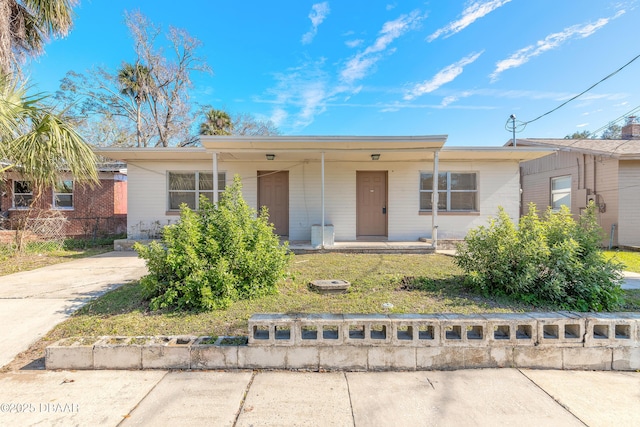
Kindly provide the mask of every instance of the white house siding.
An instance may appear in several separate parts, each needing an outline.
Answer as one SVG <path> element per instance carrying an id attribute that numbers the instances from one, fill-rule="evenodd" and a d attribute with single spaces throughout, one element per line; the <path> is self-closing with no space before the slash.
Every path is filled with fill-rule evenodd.
<path id="1" fill-rule="evenodd" d="M 625 246 L 640 247 L 640 197 L 637 196 L 640 194 L 640 161 L 620 161 L 619 166 L 619 180 L 620 184 L 619 189 L 619 220 L 618 245 Z"/>
<path id="2" fill-rule="evenodd" d="M 421 237 L 431 237 L 431 216 L 419 214 L 419 186 L 420 172 L 431 172 L 433 168 L 432 162 L 386 162 L 382 161 L 361 163 L 328 161 L 325 165 L 325 223 L 334 225 L 335 239 L 339 241 L 356 240 L 356 171 L 388 171 L 388 240 L 416 240 Z M 237 173 L 242 178 L 244 198 L 250 206 L 257 209 L 257 171 L 289 170 L 290 226 L 289 240 L 309 241 L 311 237 L 311 226 L 321 222 L 321 175 L 320 162 L 315 161 L 285 162 L 272 161 L 254 162 L 220 161 L 218 167 L 220 172 L 225 172 L 229 183 Z M 490 217 L 494 216 L 501 205 L 513 219 L 519 216 L 519 173 L 517 161 L 503 161 L 453 162 L 441 161 L 438 168 L 442 172 L 478 172 L 480 214 L 458 214 L 440 213 L 438 220 L 440 238 L 462 238 L 468 230 L 479 225 L 485 225 Z M 167 162 L 133 161 L 128 164 L 129 183 L 128 202 L 129 206 L 128 231 L 130 238 L 141 238 L 159 226 L 175 221 L 178 217 L 174 214 L 167 214 L 167 171 L 193 171 L 212 170 L 212 161 Z"/>

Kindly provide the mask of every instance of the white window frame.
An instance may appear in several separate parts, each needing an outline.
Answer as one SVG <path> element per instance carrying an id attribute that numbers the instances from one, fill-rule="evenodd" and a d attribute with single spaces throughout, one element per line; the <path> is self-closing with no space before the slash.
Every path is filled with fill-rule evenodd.
<path id="1" fill-rule="evenodd" d="M 12 209 L 22 210 L 26 209 L 30 209 L 31 205 L 33 201 L 33 188 L 31 182 L 27 180 L 13 180 L 12 197 Z M 29 189 L 32 191 L 19 193 L 16 191 L 16 187 L 17 183 L 28 183 Z M 16 205 L 16 196 L 29 196 L 29 201 L 28 205 Z"/>
<path id="2" fill-rule="evenodd" d="M 171 203 L 171 193 L 193 193 L 195 196 L 195 207 L 189 207 L 197 211 L 199 208 L 199 203 L 200 195 L 207 194 L 213 194 L 213 190 L 199 190 L 200 174 L 213 174 L 213 171 L 167 171 L 167 210 L 170 212 L 179 212 L 179 207 L 172 208 Z M 185 189 L 171 190 L 171 174 L 194 174 L 195 176 L 194 183 L 195 181 L 195 189 Z M 218 195 L 224 192 L 226 185 L 226 171 L 218 171 Z"/>
<path id="3" fill-rule="evenodd" d="M 563 205 L 568 207 L 569 210 L 571 210 L 572 175 L 561 175 L 563 176 L 552 177 L 550 180 L 550 204 L 552 211 L 556 212 L 560 210 Z M 556 206 L 554 202 L 554 196 L 558 195 L 569 195 L 568 204 L 563 203 Z M 567 188 L 563 188 L 554 190 L 554 182 L 564 179 L 568 179 L 569 186 Z"/>
<path id="4" fill-rule="evenodd" d="M 57 186 L 54 186 L 53 191 L 53 198 L 52 205 L 53 209 L 60 210 L 74 210 L 74 200 L 75 182 L 70 179 L 66 180 L 61 180 L 61 183 L 71 182 L 71 192 L 59 192 Z M 58 195 L 63 196 L 71 196 L 71 206 L 58 206 Z"/>
<path id="5" fill-rule="evenodd" d="M 479 192 L 478 188 L 479 184 L 479 173 L 476 171 L 442 171 L 438 173 L 441 175 L 446 174 L 446 189 L 438 188 L 439 200 L 438 212 L 446 212 L 475 213 L 479 212 Z M 476 209 L 451 209 L 451 197 L 452 193 L 475 193 L 475 203 Z M 451 190 L 451 174 L 456 174 L 475 175 L 475 190 Z M 420 203 L 421 194 L 424 193 L 432 195 L 433 191 L 433 187 L 426 189 L 422 189 L 421 185 L 424 175 L 433 175 L 433 172 L 425 172 L 421 171 L 419 181 L 419 205 Z M 420 205 L 419 206 L 421 212 L 430 212 L 433 210 L 424 208 Z M 445 207 L 442 207 L 443 201 Z"/>

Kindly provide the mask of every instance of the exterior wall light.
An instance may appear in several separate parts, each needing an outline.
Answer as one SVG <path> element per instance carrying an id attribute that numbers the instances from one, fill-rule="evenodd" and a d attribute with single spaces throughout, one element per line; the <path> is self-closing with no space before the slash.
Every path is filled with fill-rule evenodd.
<path id="1" fill-rule="evenodd" d="M 266 154 L 266 159 L 269 160 L 274 160 L 275 158 L 275 154 Z"/>
<path id="2" fill-rule="evenodd" d="M 372 154 L 371 156 L 371 160 L 377 161 L 378 159 L 379 161 L 380 155 L 381 154 Z"/>

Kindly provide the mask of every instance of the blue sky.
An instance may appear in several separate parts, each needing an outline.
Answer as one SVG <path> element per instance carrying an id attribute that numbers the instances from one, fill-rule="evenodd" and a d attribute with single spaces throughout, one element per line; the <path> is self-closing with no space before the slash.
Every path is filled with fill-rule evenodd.
<path id="1" fill-rule="evenodd" d="M 511 113 L 525 123 L 554 108 L 584 90 L 640 54 L 637 41 L 639 17 L 638 0 L 534 0 L 422 1 L 332 0 L 317 2 L 300 0 L 246 1 L 84 0 L 77 6 L 74 28 L 66 38 L 50 41 L 45 54 L 25 67 L 25 72 L 39 91 L 54 92 L 67 71 L 82 72 L 99 65 L 114 70 L 133 57 L 133 45 L 124 22 L 124 11 L 140 10 L 157 25 L 181 27 L 204 43 L 199 52 L 207 61 L 214 73 L 193 75 L 192 101 L 236 113 L 248 112 L 262 119 L 272 119 L 285 135 L 449 135 L 447 146 L 501 146 L 512 136 L 504 127 Z M 561 138 L 575 131 L 594 131 L 640 107 L 639 59 L 583 96 L 555 112 L 529 124 L 516 135 L 520 138 Z"/>

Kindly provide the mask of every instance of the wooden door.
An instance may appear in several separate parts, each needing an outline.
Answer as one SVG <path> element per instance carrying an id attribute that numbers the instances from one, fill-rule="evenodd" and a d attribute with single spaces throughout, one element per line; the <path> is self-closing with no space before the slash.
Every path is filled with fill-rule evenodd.
<path id="1" fill-rule="evenodd" d="M 269 221 L 274 224 L 276 234 L 282 237 L 288 237 L 289 233 L 289 176 L 288 171 L 273 172 L 271 171 L 258 171 L 258 207 L 267 206 L 269 215 Z"/>
<path id="2" fill-rule="evenodd" d="M 357 236 L 387 236 L 387 171 L 356 171 L 356 185 L 357 197 L 356 201 L 357 229 Z"/>

